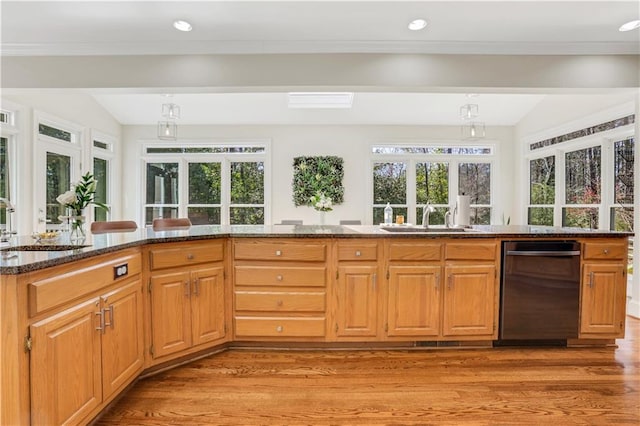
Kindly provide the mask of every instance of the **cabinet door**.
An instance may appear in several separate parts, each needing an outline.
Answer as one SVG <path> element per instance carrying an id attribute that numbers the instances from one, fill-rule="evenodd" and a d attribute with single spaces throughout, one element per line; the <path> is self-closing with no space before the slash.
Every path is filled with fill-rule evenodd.
<path id="1" fill-rule="evenodd" d="M 101 308 L 99 299 L 95 298 L 37 323 L 33 324 L 30 329 L 33 344 L 30 359 L 31 383 L 31 424 L 43 425 L 80 424 L 84 418 L 102 402 L 101 366 L 101 333 L 99 329 L 101 323 L 99 313 Z"/>
<path id="2" fill-rule="evenodd" d="M 493 336 L 496 330 L 495 325 L 495 295 L 496 269 L 494 265 L 450 265 L 445 268 L 446 282 L 444 293 L 443 318 L 443 336 Z"/>
<path id="3" fill-rule="evenodd" d="M 151 277 L 151 317 L 152 351 L 155 358 L 181 351 L 191 347 L 191 327 L 190 296 L 191 289 L 189 272 L 176 272 L 178 273 L 155 274 Z"/>
<path id="4" fill-rule="evenodd" d="M 389 281 L 387 309 L 387 336 L 439 336 L 440 311 L 440 290 L 441 270 L 440 266 L 390 266 L 389 271 Z"/>
<path id="5" fill-rule="evenodd" d="M 222 267 L 200 269 L 192 272 L 191 310 L 192 320 L 192 334 L 194 346 L 200 344 L 220 339 L 225 336 L 224 323 L 225 319 L 224 298 L 225 294 L 224 289 L 224 276 Z"/>
<path id="6" fill-rule="evenodd" d="M 336 296 L 335 315 L 337 337 L 377 337 L 378 325 L 377 317 L 378 309 L 377 266 L 366 266 L 339 266 L 335 292 Z"/>
<path id="7" fill-rule="evenodd" d="M 624 337 L 626 287 L 623 265 L 615 264 L 592 264 L 586 263 L 583 272 L 581 294 L 580 337 Z"/>
<path id="8" fill-rule="evenodd" d="M 143 321 L 141 284 L 140 280 L 135 280 L 102 297 L 102 304 L 105 314 L 105 329 L 102 340 L 103 397 L 106 399 L 117 390 L 135 378 L 143 367 L 144 354 L 142 333 Z"/>

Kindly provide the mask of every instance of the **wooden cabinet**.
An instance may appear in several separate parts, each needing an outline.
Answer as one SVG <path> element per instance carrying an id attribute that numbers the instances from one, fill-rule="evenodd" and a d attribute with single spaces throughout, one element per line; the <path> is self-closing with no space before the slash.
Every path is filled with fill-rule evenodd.
<path id="1" fill-rule="evenodd" d="M 447 265 L 445 269 L 446 283 L 444 291 L 443 322 L 442 335 L 446 337 L 476 336 L 491 337 L 497 331 L 496 316 L 496 267 L 492 265 Z"/>
<path id="2" fill-rule="evenodd" d="M 99 407 L 109 401 L 142 371 L 144 358 L 143 347 L 143 314 L 142 293 L 139 256 L 129 258 L 128 266 L 134 277 L 124 280 L 101 295 L 82 300 L 56 313 L 44 316 L 29 326 L 31 349 L 30 366 L 31 386 L 31 424 L 79 424 L 89 419 Z M 112 264 L 122 265 L 116 261 L 103 266 L 95 266 L 75 271 L 77 275 L 62 273 L 63 280 L 49 279 L 37 280 L 29 284 L 33 306 L 48 306 L 52 304 L 47 295 L 56 295 L 56 288 L 64 289 L 71 282 L 82 288 L 82 277 L 99 277 L 101 282 L 111 283 Z M 88 287 L 94 286 L 95 282 L 87 282 Z"/>
<path id="3" fill-rule="evenodd" d="M 376 340 L 380 333 L 380 322 L 381 315 L 380 290 L 378 285 L 379 269 L 378 259 L 382 259 L 378 242 L 367 240 L 358 240 L 354 241 L 340 241 L 335 244 L 335 250 L 337 262 L 335 282 L 333 288 L 333 316 L 334 324 L 333 335 L 336 340 Z"/>
<path id="4" fill-rule="evenodd" d="M 158 359 L 183 352 L 192 348 L 204 347 L 225 338 L 225 286 L 223 258 L 224 244 L 221 240 L 198 243 L 186 243 L 176 247 L 157 247 L 150 250 L 149 257 L 152 270 L 149 280 L 151 329 L 151 344 L 150 351 L 154 359 Z"/>
<path id="5" fill-rule="evenodd" d="M 626 281 L 626 268 L 627 246 L 626 241 L 588 241 L 583 244 L 583 258 L 580 303 L 580 323 L 579 338 L 615 338 L 624 337 L 625 327 Z"/>
<path id="6" fill-rule="evenodd" d="M 324 340 L 326 335 L 327 281 L 327 242 L 323 240 L 318 241 L 279 239 L 267 240 L 239 240 L 234 243 L 234 320 L 235 339 L 244 341 L 287 340 L 305 341 Z"/>

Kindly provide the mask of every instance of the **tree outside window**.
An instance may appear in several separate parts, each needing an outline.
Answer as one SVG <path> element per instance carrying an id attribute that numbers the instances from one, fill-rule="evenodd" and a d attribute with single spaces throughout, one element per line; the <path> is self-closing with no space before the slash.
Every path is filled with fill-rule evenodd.
<path id="1" fill-rule="evenodd" d="M 471 202 L 471 224 L 490 224 L 491 220 L 491 195 L 490 191 L 491 183 L 491 163 L 460 163 L 458 169 L 459 182 L 458 195 L 469 195 Z"/>
<path id="2" fill-rule="evenodd" d="M 528 209 L 528 223 L 532 225 L 545 225 L 552 226 L 554 222 L 555 184 L 555 156 L 548 157 L 530 160 L 530 171 L 529 175 L 530 179 L 530 206 Z"/>
<path id="3" fill-rule="evenodd" d="M 407 165 L 403 162 L 387 162 L 383 163 L 374 163 L 373 168 L 373 224 L 384 223 L 384 208 L 388 202 L 392 205 L 394 216 L 401 215 L 407 216 L 407 198 L 406 194 L 407 180 Z"/>
<path id="4" fill-rule="evenodd" d="M 578 205 L 574 207 L 564 207 L 562 226 L 598 229 L 599 205 L 601 201 L 601 146 L 594 146 L 565 154 L 565 201 L 567 205 Z"/>

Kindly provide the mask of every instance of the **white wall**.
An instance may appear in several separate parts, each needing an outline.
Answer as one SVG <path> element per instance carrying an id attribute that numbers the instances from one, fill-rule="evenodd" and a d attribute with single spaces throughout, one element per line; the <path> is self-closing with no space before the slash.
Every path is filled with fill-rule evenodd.
<path id="1" fill-rule="evenodd" d="M 1 99 L 3 106 L 18 107 L 17 117 L 20 130 L 17 142 L 17 164 L 14 165 L 18 179 L 15 186 L 16 192 L 12 197 L 16 205 L 15 223 L 19 234 L 28 235 L 34 231 L 37 221 L 37 214 L 33 199 L 44 195 L 34 193 L 35 162 L 34 157 L 36 151 L 33 121 L 34 111 L 39 111 L 76 124 L 85 128 L 82 144 L 86 155 L 83 156 L 83 170 L 90 170 L 92 166 L 90 151 L 92 144 L 90 140 L 92 129 L 114 137 L 116 141 L 114 152 L 116 156 L 116 166 L 114 170 L 115 179 L 114 184 L 117 189 L 121 187 L 119 163 L 120 159 L 120 143 L 122 127 L 109 113 L 90 96 L 82 93 L 45 93 L 34 91 L 23 91 L 16 93 L 4 91 Z M 120 216 L 119 203 L 115 202 L 112 214 L 114 220 Z"/>
<path id="2" fill-rule="evenodd" d="M 277 223 L 284 219 L 301 219 L 306 223 L 318 223 L 318 213 L 309 207 L 295 207 L 292 198 L 293 157 L 308 155 L 334 155 L 344 158 L 344 171 L 345 203 L 334 207 L 333 212 L 327 214 L 327 224 L 337 224 L 340 219 L 360 219 L 365 223 L 370 206 L 368 198 L 370 166 L 370 145 L 374 143 L 407 141 L 412 143 L 421 142 L 459 140 L 460 127 L 431 126 L 427 127 L 421 126 L 179 126 L 180 139 L 204 140 L 267 139 L 271 141 L 272 196 L 271 201 L 271 223 Z M 495 205 L 499 217 L 504 210 L 506 217 L 513 213 L 502 206 L 512 204 L 513 181 L 510 177 L 513 173 L 513 133 L 511 127 L 488 127 L 487 137 L 497 142 L 499 155 L 494 173 L 495 183 Z M 125 126 L 123 133 L 123 178 L 125 182 L 140 182 L 142 178 L 141 163 L 141 141 L 155 140 L 156 126 Z M 128 190 L 123 194 L 124 216 L 141 220 L 140 201 L 143 195 L 138 191 Z"/>

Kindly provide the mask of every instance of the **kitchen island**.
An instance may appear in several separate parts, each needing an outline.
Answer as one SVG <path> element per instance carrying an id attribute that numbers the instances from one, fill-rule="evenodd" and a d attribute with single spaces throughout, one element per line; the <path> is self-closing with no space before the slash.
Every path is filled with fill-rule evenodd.
<path id="1" fill-rule="evenodd" d="M 142 374 L 237 346 L 312 347 L 323 348 L 346 347 L 491 346 L 498 336 L 500 301 L 501 242 L 524 239 L 575 240 L 582 246 L 579 336 L 568 345 L 607 345 L 624 336 L 627 240 L 629 233 L 528 226 L 480 226 L 468 230 L 386 231 L 377 226 L 195 226 L 187 230 L 155 232 L 147 228 L 132 232 L 90 236 L 83 246 L 69 250 L 6 251 L 0 256 L 2 323 L 0 327 L 2 366 L 0 424 L 83 424 L 91 420 Z M 16 244 L 34 250 L 32 242 L 21 238 Z"/>

